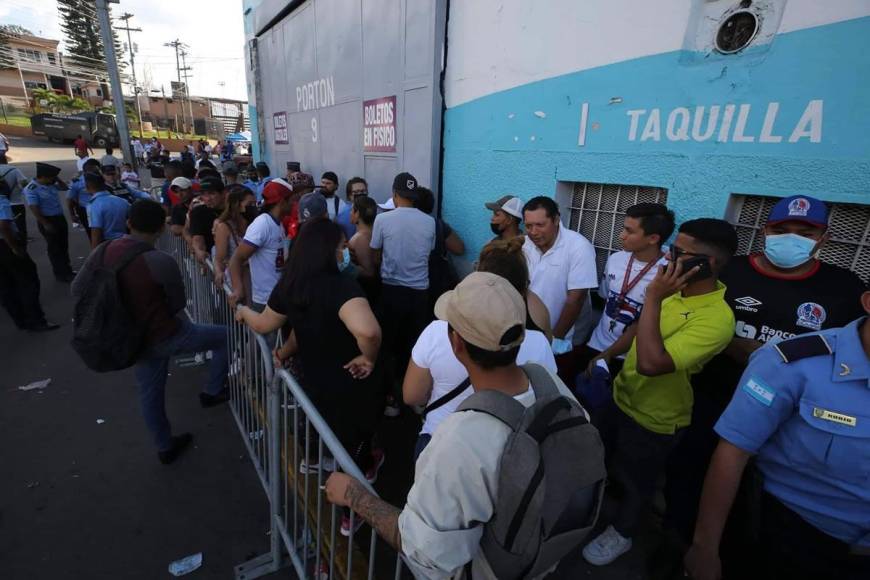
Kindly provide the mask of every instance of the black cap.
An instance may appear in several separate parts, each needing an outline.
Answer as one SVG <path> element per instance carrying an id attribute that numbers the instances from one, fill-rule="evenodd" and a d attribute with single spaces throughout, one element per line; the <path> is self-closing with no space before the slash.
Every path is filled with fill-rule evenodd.
<path id="1" fill-rule="evenodd" d="M 109 164 L 105 165 L 102 165 L 101 169 L 102 173 L 116 173 L 117 171 L 117 167 L 113 164 Z"/>
<path id="2" fill-rule="evenodd" d="M 325 171 L 322 176 L 321 179 L 326 179 L 331 181 L 336 184 L 340 183 L 339 182 L 338 177 L 336 173 L 331 171 Z"/>
<path id="3" fill-rule="evenodd" d="M 100 173 L 90 172 L 85 172 L 83 176 L 85 184 L 89 186 L 93 186 L 101 188 L 105 187 L 105 181 L 103 177 Z"/>
<path id="4" fill-rule="evenodd" d="M 209 177 L 200 181 L 200 191 L 213 191 L 222 192 L 224 188 L 223 182 L 219 179 L 211 177 Z"/>
<path id="5" fill-rule="evenodd" d="M 99 160 L 92 158 L 88 158 L 82 166 L 83 171 L 85 171 L 89 168 L 95 169 L 99 171 L 101 167 Z"/>
<path id="6" fill-rule="evenodd" d="M 403 172 L 394 177 L 392 190 L 400 193 L 404 192 L 405 193 L 416 194 L 418 186 L 417 180 L 413 175 L 407 172 Z"/>
<path id="7" fill-rule="evenodd" d="M 293 172 L 297 172 L 301 171 L 301 163 L 297 161 L 289 161 L 287 162 L 286 163 L 286 167 L 287 171 Z"/>
<path id="8" fill-rule="evenodd" d="M 260 161 L 255 164 L 255 169 L 259 172 L 263 172 L 267 175 L 271 174 L 270 173 L 270 169 L 267 163 Z"/>
<path id="9" fill-rule="evenodd" d="M 60 168 L 46 163 L 38 162 L 36 164 L 36 176 L 41 177 L 56 178 L 59 174 L 61 170 Z"/>

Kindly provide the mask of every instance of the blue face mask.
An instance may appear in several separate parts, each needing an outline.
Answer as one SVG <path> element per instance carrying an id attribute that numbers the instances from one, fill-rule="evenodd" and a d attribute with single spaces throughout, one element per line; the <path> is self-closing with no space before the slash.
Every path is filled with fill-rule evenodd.
<path id="1" fill-rule="evenodd" d="M 345 270 L 350 264 L 350 255 L 349 251 L 347 247 L 345 247 L 342 252 L 342 260 L 336 263 L 340 272 Z"/>
<path id="2" fill-rule="evenodd" d="M 788 269 L 795 268 L 810 260 L 817 241 L 797 234 L 782 234 L 778 235 L 766 235 L 764 254 L 771 263 L 778 267 Z"/>

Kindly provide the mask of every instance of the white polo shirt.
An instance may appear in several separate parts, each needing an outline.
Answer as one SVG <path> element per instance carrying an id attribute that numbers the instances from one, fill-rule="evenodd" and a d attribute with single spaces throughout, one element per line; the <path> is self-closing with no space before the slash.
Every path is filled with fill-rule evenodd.
<path id="1" fill-rule="evenodd" d="M 542 253 L 530 238 L 526 237 L 523 250 L 528 262 L 530 278 L 530 289 L 541 298 L 550 313 L 551 325 L 554 329 L 561 315 L 569 290 L 597 288 L 598 281 L 594 246 L 580 234 L 565 228 L 560 224 L 555 243 L 546 253 Z M 573 325 L 564 338 L 569 340 L 573 339 L 574 329 Z"/>

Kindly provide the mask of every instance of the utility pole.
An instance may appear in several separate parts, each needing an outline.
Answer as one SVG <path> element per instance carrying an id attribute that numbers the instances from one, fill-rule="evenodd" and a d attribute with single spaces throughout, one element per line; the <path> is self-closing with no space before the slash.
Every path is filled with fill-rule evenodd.
<path id="1" fill-rule="evenodd" d="M 193 70 L 186 65 L 186 59 L 187 53 L 185 48 L 182 48 L 181 52 L 180 52 L 182 60 L 182 65 L 181 71 L 183 71 L 185 92 L 185 96 L 187 97 L 190 119 L 191 127 L 191 134 L 195 132 L 195 126 L 192 107 L 192 102 L 190 96 L 188 78 L 194 76 L 187 71 Z"/>
<path id="2" fill-rule="evenodd" d="M 182 81 L 181 76 L 180 49 L 185 45 L 177 38 L 175 40 L 164 44 L 164 46 L 174 48 L 176 58 L 177 80 L 180 86 Z M 184 132 L 185 119 L 184 118 L 184 100 L 182 95 L 181 107 L 182 119 L 182 132 Z"/>
<path id="3" fill-rule="evenodd" d="M 125 107 L 112 34 L 107 2 L 118 3 L 119 0 L 96 0 L 96 8 L 106 57 L 108 74 L 110 78 L 112 98 L 116 114 L 116 122 L 121 148 L 125 161 L 132 164 L 133 162 L 131 151 L 129 132 Z"/>
<path id="4" fill-rule="evenodd" d="M 139 138 L 143 139 L 143 125 L 142 121 L 141 108 L 138 97 L 139 93 L 139 88 L 136 77 L 134 58 L 134 46 L 131 37 L 131 32 L 141 32 L 142 28 L 130 28 L 129 21 L 134 15 L 130 13 L 126 12 L 120 16 L 120 19 L 125 21 L 125 27 L 118 29 L 126 30 L 128 38 L 128 44 L 133 81 L 134 96 L 139 123 Z"/>

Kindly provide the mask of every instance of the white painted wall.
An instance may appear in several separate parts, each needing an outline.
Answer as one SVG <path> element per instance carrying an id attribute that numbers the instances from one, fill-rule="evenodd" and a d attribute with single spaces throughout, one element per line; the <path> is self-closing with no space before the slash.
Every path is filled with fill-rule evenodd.
<path id="1" fill-rule="evenodd" d="M 545 0 L 534 2 L 521 2 L 501 0 L 452 0 L 450 9 L 446 104 L 453 107 L 480 97 L 540 80 L 622 61 L 686 48 L 692 50 L 699 49 L 690 32 L 700 26 L 693 20 L 718 9 L 721 14 L 739 4 L 739 0 L 660 0 L 653 2 L 633 0 Z M 755 0 L 756 8 L 780 8 L 781 20 L 778 24 L 778 32 L 788 32 L 870 15 L 870 0 L 837 0 L 830 2 L 815 0 Z M 761 41 L 770 41 L 771 35 Z"/>

